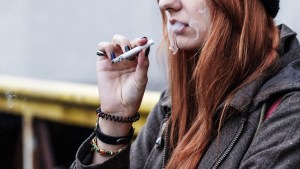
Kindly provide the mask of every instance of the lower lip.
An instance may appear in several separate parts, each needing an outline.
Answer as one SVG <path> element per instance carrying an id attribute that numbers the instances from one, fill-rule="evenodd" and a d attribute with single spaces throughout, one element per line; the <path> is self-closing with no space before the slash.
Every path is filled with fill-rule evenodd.
<path id="1" fill-rule="evenodd" d="M 187 27 L 188 26 L 183 26 L 183 27 L 179 29 L 175 29 L 172 31 L 176 34 L 183 34 Z"/>

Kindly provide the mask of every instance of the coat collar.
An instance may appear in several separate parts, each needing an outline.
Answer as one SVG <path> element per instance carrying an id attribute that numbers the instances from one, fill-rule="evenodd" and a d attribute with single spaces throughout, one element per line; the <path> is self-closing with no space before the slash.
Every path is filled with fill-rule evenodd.
<path id="1" fill-rule="evenodd" d="M 299 51 L 295 53 L 295 51 L 299 50 L 299 44 L 297 39 L 295 38 L 297 34 L 293 31 L 286 25 L 283 24 L 278 26 L 280 33 L 280 45 L 278 50 L 280 57 L 280 65 L 278 73 L 274 72 L 267 72 L 251 82 L 243 87 L 235 93 L 230 103 L 229 102 L 229 107 L 233 108 L 240 112 L 244 112 L 249 109 L 252 104 L 254 108 L 270 97 L 275 93 L 283 92 L 289 89 L 292 90 L 299 88 L 299 83 L 295 82 L 296 83 L 291 83 L 291 81 L 278 83 L 278 84 L 280 87 L 273 88 L 269 88 L 266 86 L 275 85 L 271 83 L 276 83 L 278 82 L 270 80 L 275 76 L 281 76 L 282 70 L 286 69 L 287 65 L 296 60 L 300 59 Z M 223 102 L 218 108 L 216 112 L 217 113 L 225 106 Z"/>

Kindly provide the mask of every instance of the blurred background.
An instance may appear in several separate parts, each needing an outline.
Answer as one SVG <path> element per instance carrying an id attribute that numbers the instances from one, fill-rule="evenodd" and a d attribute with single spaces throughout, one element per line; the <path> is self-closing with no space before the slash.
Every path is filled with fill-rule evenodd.
<path id="1" fill-rule="evenodd" d="M 78 0 L 54 0 L 50 1 L 42 0 L 13 0 L 9 1 L 1 0 L 0 5 L 0 19 L 1 23 L 0 30 L 0 41 L 1 47 L 0 54 L 1 58 L 0 65 L 0 73 L 5 74 L 38 78 L 78 82 L 96 84 L 95 61 L 98 41 L 111 41 L 113 34 L 121 34 L 132 40 L 136 38 L 146 36 L 155 40 L 155 44 L 150 52 L 151 66 L 149 74 L 150 78 L 149 89 L 161 90 L 164 83 L 161 79 L 164 79 L 159 70 L 156 58 L 156 48 L 161 39 L 161 23 L 160 14 L 155 0 L 148 0 L 144 1 L 138 0 L 123 1 L 115 0 L 106 1 L 100 0 L 88 0 L 84 1 Z"/>
<path id="2" fill-rule="evenodd" d="M 139 0 L 122 1 L 116 0 L 105 1 L 101 0 L 88 0 L 84 1 L 78 0 L 54 0 L 50 1 L 42 0 L 9 0 L 11 1 L 0 0 L 0 7 L 0 74 L 4 74 L 37 78 L 68 81 L 75 82 L 96 84 L 95 63 L 95 53 L 99 41 L 111 41 L 113 34 L 121 34 L 131 39 L 146 36 L 153 39 L 156 43 L 151 49 L 150 55 L 151 63 L 149 73 L 149 82 L 148 89 L 161 91 L 165 86 L 165 77 L 162 70 L 163 66 L 157 58 L 162 56 L 156 54 L 156 49 L 161 39 L 161 20 L 159 11 L 155 0 L 147 0 L 143 1 Z M 276 19 L 277 23 L 285 23 L 298 33 L 300 30 L 299 14 L 297 16 L 297 11 L 300 5 L 300 1 L 294 0 L 285 0 L 281 5 L 281 9 Z"/>
<path id="3" fill-rule="evenodd" d="M 96 117 L 87 114 L 93 112 L 98 103 L 97 98 L 95 64 L 97 45 L 99 41 L 111 41 L 113 34 L 121 34 L 131 39 L 145 36 L 154 40 L 155 44 L 151 49 L 150 56 L 149 83 L 147 87 L 151 103 L 157 99 L 157 94 L 166 87 L 165 69 L 161 59 L 164 55 L 156 51 L 162 37 L 160 13 L 155 0 L 132 0 L 128 1 L 112 0 L 107 1 L 101 0 L 50 0 L 0 0 L 0 77 L 0 88 L 2 103 L 0 99 L 0 159 L 0 169 L 19 168 L 68 168 L 74 158 L 76 150 L 80 144 L 92 131 L 91 121 Z M 296 32 L 300 33 L 300 17 L 297 12 L 300 6 L 300 0 L 286 0 L 281 2 L 281 9 L 275 20 L 278 24 L 285 23 Z M 66 120 L 78 112 L 70 108 L 75 107 L 82 111 L 82 119 Z M 33 157 L 24 162 L 27 151 Z M 148 107 L 143 111 L 148 112 L 152 106 Z M 40 133 L 48 133 L 46 136 Z"/>

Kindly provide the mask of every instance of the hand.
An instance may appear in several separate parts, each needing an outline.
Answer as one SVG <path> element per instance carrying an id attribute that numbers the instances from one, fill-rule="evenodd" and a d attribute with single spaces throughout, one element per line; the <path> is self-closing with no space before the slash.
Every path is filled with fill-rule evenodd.
<path id="1" fill-rule="evenodd" d="M 97 77 L 99 94 L 101 106 L 102 111 L 108 114 L 112 114 L 118 116 L 124 116 L 122 117 L 133 116 L 137 112 L 140 106 L 147 82 L 148 80 L 147 73 L 149 65 L 148 55 L 149 51 L 143 50 L 139 53 L 133 58 L 135 60 L 123 60 L 122 62 L 114 63 L 110 62 L 114 54 L 116 58 L 122 53 L 126 52 L 126 45 L 131 49 L 137 46 L 143 45 L 147 43 L 147 38 L 142 38 L 136 39 L 131 42 L 126 38 L 120 35 L 115 35 L 113 38 L 111 43 L 105 42 L 101 42 L 98 46 L 98 50 L 106 52 L 106 56 L 97 56 Z"/>

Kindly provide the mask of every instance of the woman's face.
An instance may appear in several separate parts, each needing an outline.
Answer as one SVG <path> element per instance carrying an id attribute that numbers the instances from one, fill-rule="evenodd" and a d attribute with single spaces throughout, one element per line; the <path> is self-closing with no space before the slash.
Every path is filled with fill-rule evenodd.
<path id="1" fill-rule="evenodd" d="M 208 2 L 211 0 L 159 0 L 159 6 L 162 11 L 166 12 L 167 20 L 167 25 L 168 29 L 169 39 L 171 43 L 170 49 L 175 54 L 179 48 L 183 50 L 192 50 L 199 49 L 203 43 L 209 32 L 211 24 L 211 14 Z"/>

